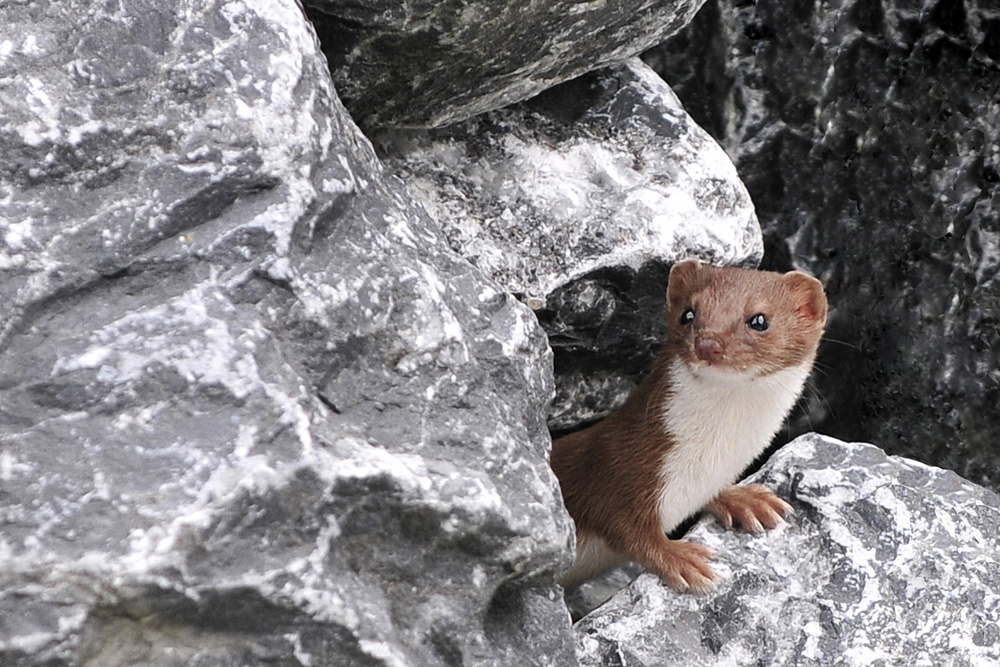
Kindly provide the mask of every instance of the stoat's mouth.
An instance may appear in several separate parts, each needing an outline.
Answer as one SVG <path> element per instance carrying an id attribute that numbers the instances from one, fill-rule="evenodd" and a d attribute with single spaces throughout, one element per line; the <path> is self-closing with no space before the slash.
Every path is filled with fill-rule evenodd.
<path id="1" fill-rule="evenodd" d="M 743 367 L 726 363 L 712 363 L 699 360 L 687 365 L 693 375 L 702 379 L 723 382 L 744 382 L 754 379 L 760 375 L 760 369 L 749 367 Z"/>

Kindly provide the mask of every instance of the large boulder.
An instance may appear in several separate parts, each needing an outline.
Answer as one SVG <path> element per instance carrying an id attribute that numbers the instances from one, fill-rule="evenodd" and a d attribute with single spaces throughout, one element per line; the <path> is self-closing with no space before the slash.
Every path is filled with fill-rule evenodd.
<path id="1" fill-rule="evenodd" d="M 621 0 L 617 2 L 580 2 L 576 0 L 537 0 L 440 2 L 435 0 L 307 0 L 310 14 L 316 24 L 340 94 L 356 120 L 366 129 L 381 127 L 434 127 L 448 125 L 528 98 L 556 84 L 607 65 L 619 63 L 655 45 L 687 24 L 704 0 Z"/>
<path id="2" fill-rule="evenodd" d="M 778 451 L 752 480 L 772 487 L 796 509 L 788 524 L 759 536 L 722 529 L 714 520 L 704 519 L 688 536 L 720 552 L 714 563 L 723 580 L 706 596 L 678 594 L 647 573 L 576 625 L 581 663 L 589 666 L 652 665 L 844 665 L 993 665 L 1000 659 L 1000 543 L 1000 498 L 994 492 L 964 480 L 952 472 L 884 454 L 882 450 L 867 444 L 849 444 L 813 434 L 801 437 Z"/>
<path id="3" fill-rule="evenodd" d="M 955 470 L 969 478 L 1000 489 L 996 444 L 1000 435 L 1000 278 L 1000 110 L 995 93 L 1000 85 L 1000 20 L 990 3 L 956 0 L 925 3 L 873 0 L 816 3 L 809 0 L 709 0 L 687 30 L 646 57 L 673 86 L 693 116 L 719 139 L 736 164 L 756 204 L 764 231 L 767 266 L 797 264 L 824 278 L 832 306 L 828 345 L 820 352 L 819 409 L 810 418 L 812 428 L 846 439 L 874 442 L 890 450 Z"/>
<path id="4" fill-rule="evenodd" d="M 547 463 L 546 405 L 552 393 L 551 353 L 531 311 L 449 249 L 434 222 L 385 171 L 337 99 L 310 26 L 293 0 L 100 4 L 72 2 L 7 5 L 0 23 L 0 79 L 4 80 L 0 140 L 0 656 L 2 665 L 573 664 L 570 622 L 553 577 L 569 558 L 572 530 Z"/>
<path id="5" fill-rule="evenodd" d="M 691 120 L 663 80 L 637 59 L 621 67 L 604 69 L 552 89 L 534 99 L 444 129 L 382 132 L 375 138 L 385 164 L 440 223 L 451 247 L 532 307 L 545 328 L 555 353 L 557 391 L 549 424 L 558 430 L 600 417 L 621 403 L 647 369 L 663 337 L 666 274 L 672 262 L 694 255 L 725 264 L 757 265 L 764 250 L 752 203 L 733 166 L 718 144 Z"/>

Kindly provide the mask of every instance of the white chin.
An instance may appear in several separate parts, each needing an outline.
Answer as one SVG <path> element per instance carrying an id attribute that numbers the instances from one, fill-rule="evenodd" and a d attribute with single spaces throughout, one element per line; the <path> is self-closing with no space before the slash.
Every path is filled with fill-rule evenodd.
<path id="1" fill-rule="evenodd" d="M 737 383 L 750 381 L 758 375 L 751 370 L 741 370 L 732 366 L 701 364 L 696 365 L 691 365 L 690 369 L 693 375 L 702 379 L 722 383 Z"/>

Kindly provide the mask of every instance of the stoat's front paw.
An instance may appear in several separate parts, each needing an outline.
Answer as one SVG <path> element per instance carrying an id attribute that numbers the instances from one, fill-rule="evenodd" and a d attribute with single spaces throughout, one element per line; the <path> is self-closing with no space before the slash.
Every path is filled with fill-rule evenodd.
<path id="1" fill-rule="evenodd" d="M 772 529 L 782 523 L 785 516 L 793 513 L 793 508 L 768 488 L 758 484 L 730 485 L 705 507 L 727 528 L 732 528 L 736 522 L 744 529 L 753 533 L 759 533 L 767 529 Z"/>
<path id="2" fill-rule="evenodd" d="M 709 559 L 715 555 L 715 551 L 703 545 L 685 540 L 670 540 L 665 538 L 649 566 L 665 583 L 678 592 L 688 592 L 703 593 L 712 588 L 718 576 L 709 563 Z"/>

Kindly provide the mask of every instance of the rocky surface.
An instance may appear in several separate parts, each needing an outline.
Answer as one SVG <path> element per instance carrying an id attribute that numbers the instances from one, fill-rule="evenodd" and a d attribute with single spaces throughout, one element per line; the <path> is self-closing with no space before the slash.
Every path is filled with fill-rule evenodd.
<path id="1" fill-rule="evenodd" d="M 571 528 L 547 464 L 548 438 L 543 418 L 552 389 L 551 353 L 531 311 L 450 250 L 433 221 L 382 168 L 336 98 L 313 33 L 295 2 L 8 4 L 0 31 L 0 407 L 0 665 L 233 665 L 572 664 L 573 646 L 568 616 L 553 578 L 570 556 Z"/>
<path id="2" fill-rule="evenodd" d="M 383 1 L 361 0 L 307 0 L 310 12 L 324 45 L 339 92 L 355 119 L 366 129 L 378 127 L 436 127 L 452 124 L 530 97 L 554 85 L 603 66 L 622 63 L 677 31 L 691 19 L 703 0 L 633 0 L 614 2 L 580 2 L 576 0 L 517 0 L 501 3 L 485 0 L 442 2 L 434 0 Z"/>
<path id="3" fill-rule="evenodd" d="M 372 126 L 464 122 L 446 130 L 379 134 L 381 159 L 341 105 L 312 29 L 295 0 L 68 2 L 0 7 L 0 665 L 553 665 L 592 664 L 660 664 L 673 659 L 801 664 L 893 662 L 901 650 L 917 664 L 991 664 L 997 660 L 997 497 L 948 473 L 884 456 L 873 448 L 811 438 L 784 450 L 764 474 L 800 511 L 790 526 L 758 539 L 701 525 L 695 537 L 720 547 L 724 584 L 709 598 L 672 595 L 647 574 L 573 629 L 556 577 L 570 559 L 573 531 L 547 463 L 553 355 L 539 322 L 549 329 L 561 386 L 554 423 L 563 425 L 605 412 L 657 345 L 667 263 L 687 254 L 752 265 L 762 248 L 746 193 L 719 151 L 681 110 L 670 91 L 639 63 L 601 70 L 514 107 L 466 119 L 632 53 L 681 25 L 697 3 L 624 4 L 510 5 L 506 34 L 480 4 L 342 5 L 334 37 L 356 29 L 337 71 L 357 115 Z M 858 3 L 810 25 L 844 40 L 833 70 L 817 48 L 783 85 L 793 92 L 824 72 L 863 71 L 880 44 L 892 55 L 908 44 L 899 82 L 880 80 L 893 112 L 917 99 L 918 70 L 942 80 L 922 94 L 940 105 L 963 90 L 973 98 L 911 121 L 916 138 L 884 125 L 849 94 L 856 82 L 818 89 L 822 123 L 812 127 L 797 97 L 753 98 L 752 71 L 726 66 L 746 99 L 707 119 L 744 167 L 772 227 L 770 247 L 824 275 L 836 306 L 835 323 L 866 342 L 857 355 L 924 374 L 863 375 L 842 386 L 862 389 L 854 415 L 875 425 L 888 395 L 906 405 L 883 421 L 907 442 L 906 419 L 942 418 L 926 435 L 956 467 L 987 477 L 984 455 L 967 456 L 989 433 L 988 399 L 996 395 L 996 229 L 989 215 L 997 112 L 968 72 L 944 81 L 965 43 L 984 86 L 993 82 L 994 16 L 976 6 L 919 13 Z M 741 63 L 811 44 L 762 2 L 737 14 L 768 19 L 734 37 Z M 880 252 L 876 269 L 900 288 L 865 284 L 841 244 Z M 730 63 L 721 5 L 710 4 L 709 58 Z M 924 266 L 953 292 L 916 289 L 917 267 Z M 943 356 L 929 356 L 943 331 L 959 339 Z M 891 265 L 894 237 L 913 262 Z M 778 51 L 749 48 L 770 34 Z M 892 161 L 896 144 L 916 158 Z M 785 246 L 794 219 L 802 230 Z"/>
<path id="4" fill-rule="evenodd" d="M 792 503 L 796 513 L 789 523 L 760 537 L 724 530 L 712 520 L 701 521 L 689 536 L 719 551 L 715 564 L 724 580 L 707 596 L 678 595 L 647 573 L 577 625 L 581 664 L 586 665 L 902 665 L 994 665 L 1000 660 L 1000 542 L 1000 496 L 951 472 L 885 454 L 880 449 L 809 434 L 781 449 L 753 479 L 772 487 Z"/>
<path id="5" fill-rule="evenodd" d="M 714 140 L 691 121 L 666 84 L 639 60 L 634 60 L 621 68 L 602 70 L 551 90 L 535 99 L 441 130 L 391 131 L 375 138 L 388 169 L 401 178 L 441 225 L 451 247 L 536 310 L 555 352 L 557 392 L 549 425 L 560 429 L 607 414 L 635 386 L 662 339 L 666 272 L 672 262 L 693 255 L 728 264 L 757 265 L 763 248 L 752 204 L 729 159 Z"/>
<path id="6" fill-rule="evenodd" d="M 754 200 L 765 232 L 765 265 L 783 268 L 792 262 L 824 278 L 831 301 L 830 343 L 821 351 L 818 389 L 824 399 L 809 420 L 811 428 L 847 439 L 878 443 L 887 449 L 953 470 L 1000 490 L 1000 473 L 995 452 L 1000 429 L 996 406 L 1000 404 L 1000 219 L 996 214 L 1000 203 L 1000 14 L 995 3 L 970 0 L 905 1 L 847 0 L 841 2 L 709 0 L 688 29 L 668 46 L 646 56 L 674 88 L 695 119 L 718 138 L 736 164 Z"/>

